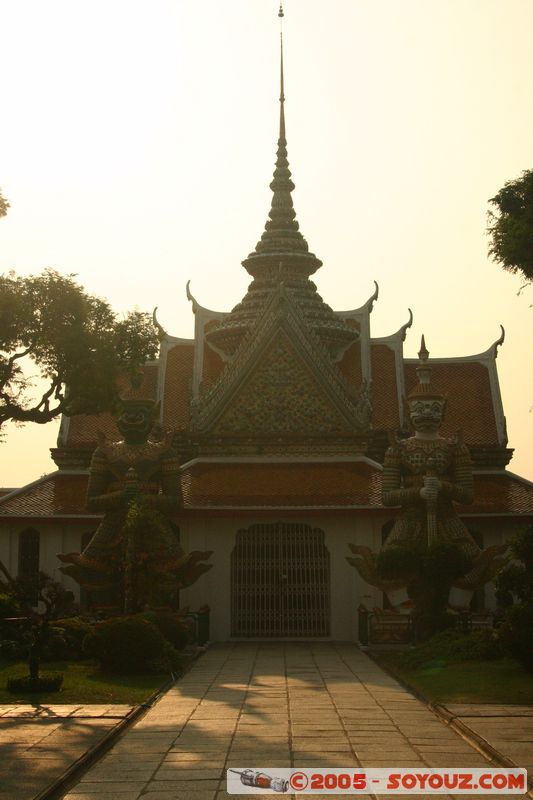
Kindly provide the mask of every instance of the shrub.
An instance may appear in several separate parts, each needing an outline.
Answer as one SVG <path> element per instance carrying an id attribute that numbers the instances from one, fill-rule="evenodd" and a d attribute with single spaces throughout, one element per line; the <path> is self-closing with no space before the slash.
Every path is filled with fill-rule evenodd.
<path id="1" fill-rule="evenodd" d="M 402 654 L 400 660 L 405 667 L 416 669 L 436 662 L 444 664 L 450 662 L 459 662 L 473 660 L 491 660 L 501 657 L 502 652 L 496 631 L 492 630 L 480 630 L 467 633 L 452 629 L 448 629 L 434 635 L 425 642 Z"/>
<path id="2" fill-rule="evenodd" d="M 121 674 L 151 672 L 150 662 L 156 661 L 163 656 L 165 647 L 165 640 L 158 628 L 147 620 L 137 616 L 129 617 L 116 617 L 97 624 L 91 633 L 86 636 L 83 643 L 83 649 L 86 654 L 96 659 L 103 670 Z"/>
<path id="3" fill-rule="evenodd" d="M 59 634 L 63 641 L 68 656 L 75 659 L 82 658 L 84 654 L 83 649 L 83 642 L 86 636 L 93 631 L 93 626 L 78 617 L 73 617 L 54 621 L 51 631 L 55 634 Z"/>
<path id="4" fill-rule="evenodd" d="M 499 630 L 502 645 L 509 653 L 520 661 L 527 670 L 533 672 L 533 525 L 521 531 L 510 543 L 511 553 L 515 560 L 503 567 L 496 577 L 495 581 L 497 592 L 500 597 L 504 596 L 507 602 L 517 601 L 516 605 L 512 605 L 505 610 L 504 620 Z"/>
<path id="5" fill-rule="evenodd" d="M 20 641 L 9 639 L 2 639 L 0 642 L 0 657 L 10 660 L 18 660 L 27 656 L 27 647 L 23 645 Z"/>
<path id="6" fill-rule="evenodd" d="M 182 618 L 178 614 L 168 611 L 147 611 L 139 616 L 147 620 L 158 628 L 166 640 L 177 650 L 182 650 L 188 644 L 190 636 L 188 628 L 185 625 Z"/>
<path id="7" fill-rule="evenodd" d="M 15 617 L 21 614 L 20 604 L 17 601 L 12 592 L 9 591 L 7 587 L 0 589 L 0 619 L 8 617 Z"/>
<path id="8" fill-rule="evenodd" d="M 418 554 L 412 551 L 410 548 L 398 545 L 393 545 L 388 548 L 383 549 L 378 553 L 376 561 L 377 572 L 381 578 L 388 579 L 410 579 L 418 566 Z"/>
<path id="9" fill-rule="evenodd" d="M 499 630 L 499 635 L 503 648 L 521 662 L 528 672 L 533 672 L 533 601 L 514 606 L 508 610 L 505 620 Z"/>
<path id="10" fill-rule="evenodd" d="M 172 646 L 170 642 L 166 641 L 164 643 L 164 649 L 161 656 L 148 662 L 148 669 L 152 674 L 167 673 L 181 673 L 182 662 L 178 651 Z"/>
<path id="11" fill-rule="evenodd" d="M 449 591 L 453 582 L 467 573 L 472 565 L 472 560 L 456 543 L 437 539 L 428 547 L 424 541 L 414 538 L 409 541 L 394 543 L 388 547 L 384 547 L 378 555 L 376 563 L 378 575 L 385 580 L 400 580 L 407 583 L 409 595 L 415 604 L 414 618 L 416 627 L 417 638 L 421 640 L 427 639 L 438 631 L 443 630 L 455 624 L 454 618 L 446 612 Z"/>
<path id="12" fill-rule="evenodd" d="M 28 676 L 7 679 L 7 690 L 12 693 L 27 693 L 50 692 L 59 691 L 64 677 L 62 673 L 42 673 L 40 677 L 36 678 L 32 678 Z"/>

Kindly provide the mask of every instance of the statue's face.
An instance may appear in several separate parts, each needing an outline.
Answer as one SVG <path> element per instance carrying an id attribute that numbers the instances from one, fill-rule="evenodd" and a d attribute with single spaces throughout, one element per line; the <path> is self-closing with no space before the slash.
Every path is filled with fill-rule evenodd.
<path id="1" fill-rule="evenodd" d="M 436 433 L 439 429 L 442 420 L 444 408 L 444 401 L 435 399 L 417 399 L 409 402 L 410 418 L 413 426 L 416 431 L 427 433 Z"/>
<path id="2" fill-rule="evenodd" d="M 127 443 L 138 443 L 146 441 L 153 425 L 152 410 L 143 404 L 128 403 L 124 408 L 120 416 L 117 420 L 117 426 L 124 438 Z"/>

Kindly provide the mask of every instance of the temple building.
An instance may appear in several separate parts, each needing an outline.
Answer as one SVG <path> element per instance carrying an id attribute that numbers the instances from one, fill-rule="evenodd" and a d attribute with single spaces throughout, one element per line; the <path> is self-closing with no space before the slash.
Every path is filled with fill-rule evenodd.
<path id="1" fill-rule="evenodd" d="M 318 293 L 312 277 L 323 263 L 311 252 L 295 218 L 285 129 L 282 61 L 278 150 L 268 219 L 257 246 L 241 263 L 252 278 L 244 298 L 229 312 L 214 311 L 202 306 L 187 289 L 195 322 L 193 339 L 176 338 L 161 329 L 159 359 L 145 365 L 143 391 L 160 402 L 160 428 L 174 431 L 174 444 L 180 456 L 184 506 L 175 519 L 184 550 L 214 551 L 212 569 L 179 598 L 193 609 L 208 604 L 211 609 L 211 639 L 319 637 L 345 641 L 357 639 L 357 608 L 361 602 L 371 608 L 383 604 L 383 594 L 365 582 L 347 562 L 350 542 L 365 545 L 376 552 L 392 526 L 396 511 L 382 503 L 383 462 L 391 431 L 405 437 L 410 430 L 405 399 L 416 383 L 417 359 L 404 358 L 403 346 L 413 319 L 410 311 L 404 326 L 384 337 L 371 336 L 371 314 L 378 297 L 377 285 L 369 298 L 351 310 L 333 311 Z M 502 542 L 533 516 L 533 484 L 506 469 L 511 458 L 495 359 L 504 334 L 480 354 L 430 359 L 433 385 L 448 398 L 442 436 L 453 436 L 459 429 L 470 451 L 474 473 L 474 504 L 457 507 L 460 516 L 481 548 Z M 111 441 L 121 438 L 111 415 L 64 417 L 53 456 L 58 470 L 0 498 L 0 558 L 12 573 L 30 574 L 38 567 L 78 590 L 69 578 L 61 575 L 56 554 L 84 549 L 101 516 L 87 511 L 86 497 L 89 463 L 101 432 Z M 474 602 L 493 606 L 494 597 L 489 586 Z M 425 331 L 430 348 L 432 331 Z"/>

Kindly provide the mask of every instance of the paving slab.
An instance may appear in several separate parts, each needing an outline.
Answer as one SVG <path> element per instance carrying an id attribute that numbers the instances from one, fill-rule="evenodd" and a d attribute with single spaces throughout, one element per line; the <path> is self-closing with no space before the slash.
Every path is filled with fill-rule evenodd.
<path id="1" fill-rule="evenodd" d="M 444 707 L 451 714 L 453 719 L 458 721 L 482 740 L 504 755 L 515 764 L 526 768 L 530 776 L 533 776 L 533 706 L 520 705 L 472 704 L 449 704 Z"/>
<path id="2" fill-rule="evenodd" d="M 67 769 L 99 741 L 132 711 L 132 706 L 111 704 L 92 706 L 58 704 L 52 705 L 14 705 L 0 707 L 0 764 L 8 764 L 8 770 L 2 769 L 0 773 L 0 800 L 4 800 L 3 795 L 13 800 L 30 800 L 61 777 Z"/>
<path id="3" fill-rule="evenodd" d="M 228 767 L 420 767 L 490 767 L 496 765 L 389 676 L 354 645 L 326 643 L 249 643 L 216 645 L 133 726 L 125 732 L 110 751 L 64 794 L 65 800 L 201 800 L 226 798 L 226 771 Z M 51 783 L 130 712 L 131 706 L 101 705 L 91 707 L 76 705 L 36 706 L 0 705 L 0 800 L 30 800 Z M 457 720 L 513 763 L 533 770 L 533 706 L 455 704 L 447 707 L 449 718 Z"/>
<path id="4" fill-rule="evenodd" d="M 316 643 L 267 643 L 249 642 L 220 644 L 212 647 L 170 691 L 134 726 L 128 730 L 101 761 L 88 770 L 83 779 L 65 795 L 65 800 L 106 800 L 112 786 L 118 800 L 221 800 L 226 794 L 226 771 L 228 766 L 264 768 L 298 766 L 366 767 L 491 766 L 495 765 L 352 644 Z M 524 766 L 517 753 L 530 739 L 512 738 L 513 725 L 506 725 L 508 750 L 514 752 L 519 766 Z M 507 705 L 500 710 L 521 725 L 525 719 L 533 722 L 528 706 L 507 714 Z M 491 726 L 494 718 L 471 714 L 491 735 L 502 730 Z M 466 716 L 471 709 L 462 707 L 454 711 Z M 111 780 L 125 775 L 122 781 Z"/>

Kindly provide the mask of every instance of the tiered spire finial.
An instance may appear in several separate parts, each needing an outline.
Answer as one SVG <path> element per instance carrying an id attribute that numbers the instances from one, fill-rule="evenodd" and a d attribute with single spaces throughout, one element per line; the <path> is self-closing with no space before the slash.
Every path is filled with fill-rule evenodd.
<path id="1" fill-rule="evenodd" d="M 282 22 L 284 15 L 283 6 L 280 4 L 278 15 L 280 19 L 280 116 L 279 135 L 279 139 L 285 139 L 285 127 L 284 104 L 285 100 L 284 91 L 284 79 L 283 56 L 283 33 Z"/>
<path id="2" fill-rule="evenodd" d="M 419 363 L 416 368 L 418 383 L 411 391 L 408 396 L 409 400 L 427 399 L 434 400 L 445 400 L 444 395 L 435 388 L 431 381 L 432 373 L 432 367 L 429 363 L 429 353 L 426 346 L 424 334 L 422 335 L 420 349 L 418 354 L 419 358 Z"/>
<path id="3" fill-rule="evenodd" d="M 308 276 L 321 266 L 322 262 L 309 252 L 308 245 L 299 229 L 291 193 L 295 187 L 292 181 L 287 155 L 287 147 L 285 121 L 285 109 L 283 45 L 283 29 L 280 34 L 280 110 L 279 133 L 276 166 L 270 187 L 273 193 L 271 208 L 264 232 L 254 251 L 242 263 L 253 276 L 264 274 L 265 267 L 278 269 L 281 260 L 290 273 Z M 278 15 L 281 25 L 284 15 L 283 5 L 280 5 Z"/>

